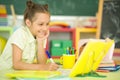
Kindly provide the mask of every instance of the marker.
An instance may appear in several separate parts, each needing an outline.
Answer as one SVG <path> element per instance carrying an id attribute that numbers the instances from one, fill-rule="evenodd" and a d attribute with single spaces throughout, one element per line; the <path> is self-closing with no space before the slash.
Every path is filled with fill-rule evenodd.
<path id="1" fill-rule="evenodd" d="M 69 56 L 70 55 L 69 48 L 70 47 L 67 47 L 66 52 Z"/>
<path id="2" fill-rule="evenodd" d="M 48 57 L 52 63 L 55 63 L 51 57 L 49 52 L 47 50 L 46 53 Z"/>

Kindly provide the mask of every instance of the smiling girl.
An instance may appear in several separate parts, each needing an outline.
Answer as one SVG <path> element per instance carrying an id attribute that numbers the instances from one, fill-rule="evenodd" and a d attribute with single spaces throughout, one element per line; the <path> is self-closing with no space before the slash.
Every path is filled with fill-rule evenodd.
<path id="1" fill-rule="evenodd" d="M 45 53 L 46 39 L 48 38 L 49 34 L 49 28 L 50 14 L 48 10 L 48 6 L 46 5 L 37 4 L 31 1 L 27 1 L 26 6 L 27 6 L 24 13 L 24 22 L 25 26 L 23 26 L 16 30 L 13 34 L 9 39 L 3 52 L 1 56 L 0 57 L 0 70 L 3 69 L 12 69 L 10 68 L 17 70 L 56 70 L 58 69 L 58 65 L 55 63 L 47 63 L 47 57 Z M 37 59 L 37 63 L 33 63 L 35 58 Z"/>

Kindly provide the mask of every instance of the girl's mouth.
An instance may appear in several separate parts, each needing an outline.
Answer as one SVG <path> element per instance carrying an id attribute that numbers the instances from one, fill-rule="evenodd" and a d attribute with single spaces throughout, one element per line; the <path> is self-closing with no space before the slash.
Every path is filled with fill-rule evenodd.
<path id="1" fill-rule="evenodd" d="M 45 35 L 44 36 L 46 35 L 46 31 L 39 31 L 40 36 L 41 35 Z"/>

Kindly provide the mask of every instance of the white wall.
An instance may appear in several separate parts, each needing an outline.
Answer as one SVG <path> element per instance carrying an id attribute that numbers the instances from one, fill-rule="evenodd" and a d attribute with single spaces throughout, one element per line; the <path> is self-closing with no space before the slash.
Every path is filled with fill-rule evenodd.
<path id="1" fill-rule="evenodd" d="M 94 16 L 51 16 L 51 21 L 57 21 L 64 22 L 68 24 L 73 28 L 74 27 L 78 27 L 89 26 L 93 25 L 93 28 L 96 24 L 95 18 L 96 20 L 96 17 Z M 17 21 L 15 25 L 14 26 L 18 27 L 22 25 L 23 23 L 23 16 L 22 15 L 18 15 L 17 17 Z M 12 25 L 13 21 L 13 17 L 9 15 L 8 18 L 8 24 L 11 25 Z M 93 21 L 93 22 L 92 23 L 92 21 Z M 95 21 L 95 22 L 94 22 L 94 21 Z"/>

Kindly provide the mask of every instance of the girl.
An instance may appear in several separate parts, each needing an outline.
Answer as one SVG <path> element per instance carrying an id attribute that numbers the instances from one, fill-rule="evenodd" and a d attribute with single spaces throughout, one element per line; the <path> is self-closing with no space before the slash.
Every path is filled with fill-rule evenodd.
<path id="1" fill-rule="evenodd" d="M 9 69 L 11 68 L 17 70 L 56 70 L 58 69 L 58 65 L 54 63 L 46 63 L 47 61 L 47 57 L 45 53 L 45 42 L 47 38 L 49 35 L 49 26 L 48 26 L 50 19 L 50 14 L 48 10 L 48 6 L 46 5 L 42 5 L 34 3 L 31 1 L 27 1 L 26 6 L 27 4 L 27 8 L 25 9 L 24 16 L 24 20 L 25 26 L 22 27 L 16 30 L 13 34 L 9 39 L 3 52 L 1 56 L 0 57 L 0 69 Z M 33 63 L 35 58 L 37 58 L 37 63 Z"/>

